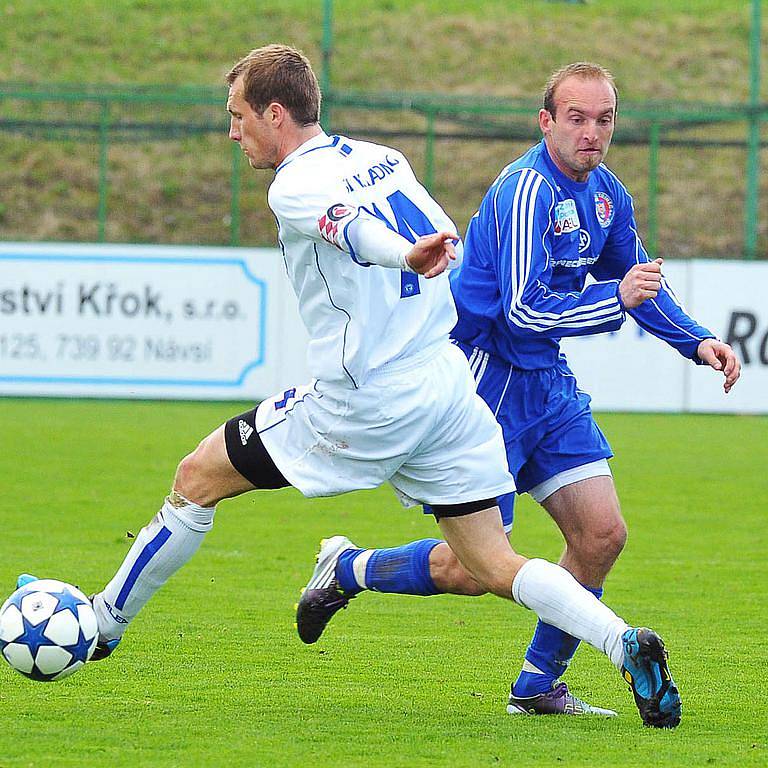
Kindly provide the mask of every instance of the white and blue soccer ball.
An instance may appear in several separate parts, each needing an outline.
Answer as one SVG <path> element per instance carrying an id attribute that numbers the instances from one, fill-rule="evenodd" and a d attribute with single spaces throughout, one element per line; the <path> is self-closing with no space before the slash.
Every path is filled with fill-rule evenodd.
<path id="1" fill-rule="evenodd" d="M 48 682 L 62 679 L 76 672 L 90 659 L 98 640 L 97 620 L 91 604 L 85 595 L 74 586 L 52 579 L 41 579 L 26 584 L 17 589 L 0 608 L 0 653 L 15 670 L 33 680 Z"/>

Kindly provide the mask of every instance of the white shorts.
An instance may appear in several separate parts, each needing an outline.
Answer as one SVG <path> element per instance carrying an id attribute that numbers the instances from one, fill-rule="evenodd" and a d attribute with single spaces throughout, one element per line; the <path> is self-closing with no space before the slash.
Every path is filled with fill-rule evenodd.
<path id="1" fill-rule="evenodd" d="M 269 454 L 287 481 L 308 497 L 334 495 L 354 490 L 374 488 L 389 480 L 404 504 L 457 504 L 497 497 L 515 490 L 514 480 L 509 473 L 501 430 L 488 407 L 475 392 L 475 385 L 465 355 L 448 341 L 421 354 L 390 364 L 372 373 L 359 389 L 329 386 L 317 381 L 263 401 L 256 411 L 256 428 Z"/>

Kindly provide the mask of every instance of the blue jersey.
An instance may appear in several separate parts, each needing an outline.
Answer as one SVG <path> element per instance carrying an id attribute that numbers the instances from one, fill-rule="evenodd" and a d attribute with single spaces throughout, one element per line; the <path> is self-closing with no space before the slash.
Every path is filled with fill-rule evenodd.
<path id="1" fill-rule="evenodd" d="M 560 356 L 559 341 L 562 337 L 593 334 L 617 330 L 625 320 L 625 312 L 618 295 L 619 282 L 634 264 L 650 261 L 637 233 L 631 196 L 618 178 L 602 164 L 590 174 L 586 182 L 578 183 L 568 178 L 556 168 L 543 141 L 505 168 L 493 183 L 468 227 L 462 267 L 450 276 L 459 319 L 453 333 L 454 338 L 484 350 L 523 370 L 553 367 Z M 696 351 L 701 341 L 714 335 L 688 316 L 664 278 L 658 295 L 628 312 L 642 328 L 670 344 L 686 357 L 698 361 Z M 590 274 L 596 281 L 585 284 Z"/>

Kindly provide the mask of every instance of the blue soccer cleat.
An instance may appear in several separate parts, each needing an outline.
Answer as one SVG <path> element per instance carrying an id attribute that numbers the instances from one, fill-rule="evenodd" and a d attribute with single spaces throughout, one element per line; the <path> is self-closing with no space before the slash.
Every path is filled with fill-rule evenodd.
<path id="1" fill-rule="evenodd" d="M 16 588 L 18 589 L 32 582 L 39 580 L 36 576 L 24 573 L 19 575 L 17 579 Z"/>
<path id="2" fill-rule="evenodd" d="M 673 728 L 680 724 L 682 707 L 679 692 L 671 676 L 667 662 L 667 654 L 662 640 L 655 632 L 646 628 L 634 628 L 626 631 L 622 637 L 624 649 L 624 660 L 621 673 L 630 686 L 641 717 L 646 726 L 661 728 Z"/>

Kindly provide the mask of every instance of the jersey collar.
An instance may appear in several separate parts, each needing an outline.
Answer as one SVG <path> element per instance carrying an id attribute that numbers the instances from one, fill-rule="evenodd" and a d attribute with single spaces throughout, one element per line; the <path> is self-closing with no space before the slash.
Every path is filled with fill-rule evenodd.
<path id="1" fill-rule="evenodd" d="M 302 144 L 289 154 L 284 159 L 275 169 L 276 174 L 288 164 L 297 158 L 310 152 L 322 149 L 336 147 L 340 140 L 339 136 L 330 136 L 323 131 Z"/>

